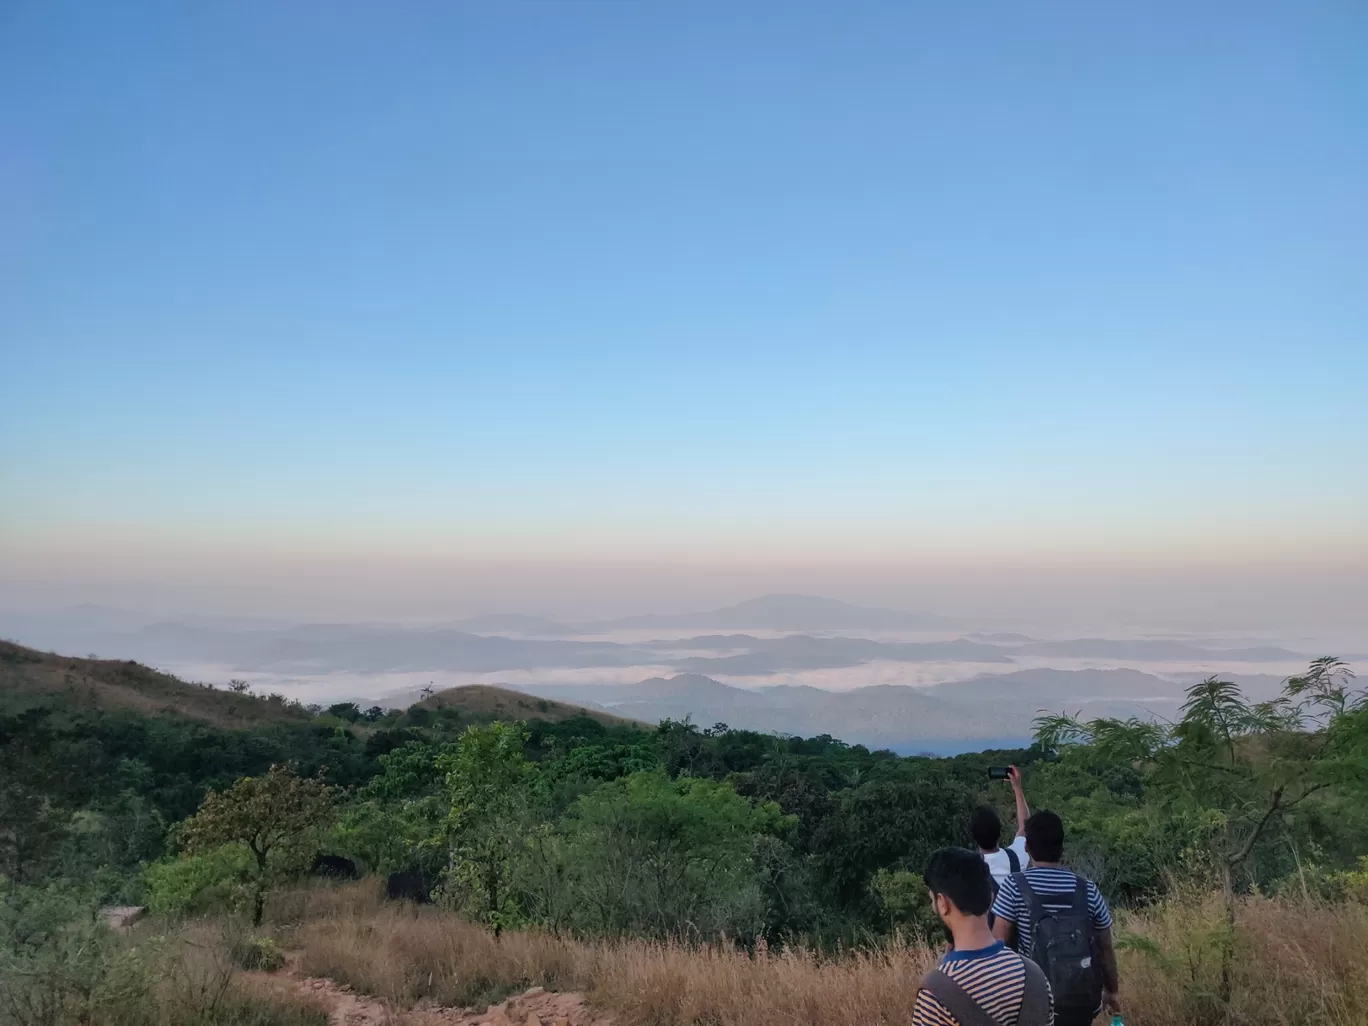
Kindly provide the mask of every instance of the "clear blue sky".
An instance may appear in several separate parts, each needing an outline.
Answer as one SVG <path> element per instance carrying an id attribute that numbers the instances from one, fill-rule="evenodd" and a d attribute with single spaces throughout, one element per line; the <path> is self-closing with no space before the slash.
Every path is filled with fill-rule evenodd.
<path id="1" fill-rule="evenodd" d="M 1227 542 L 1258 558 L 1295 541 L 1363 555 L 1368 502 L 1368 11 L 1361 3 L 951 4 L 824 2 L 61 3 L 11 0 L 0 7 L 0 517 L 11 555 L 174 536 L 186 545 L 423 546 L 506 553 L 725 554 L 757 546 L 826 555 L 931 549 L 1180 553 Z"/>

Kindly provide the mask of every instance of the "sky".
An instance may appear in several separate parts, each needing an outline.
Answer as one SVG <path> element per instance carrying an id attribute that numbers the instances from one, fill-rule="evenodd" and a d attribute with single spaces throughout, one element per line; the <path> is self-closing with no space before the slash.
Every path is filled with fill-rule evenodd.
<path id="1" fill-rule="evenodd" d="M 1203 579 L 1222 596 L 1279 595 L 1284 608 L 1368 609 L 1368 11 L 1356 3 L 973 4 L 751 2 L 75 3 L 7 0 L 0 20 L 0 606 L 87 600 L 388 615 L 621 605 L 692 606 L 780 586 L 933 605 L 944 587 L 1023 595 L 1047 571 L 1060 594 L 1154 582 L 1155 604 Z"/>

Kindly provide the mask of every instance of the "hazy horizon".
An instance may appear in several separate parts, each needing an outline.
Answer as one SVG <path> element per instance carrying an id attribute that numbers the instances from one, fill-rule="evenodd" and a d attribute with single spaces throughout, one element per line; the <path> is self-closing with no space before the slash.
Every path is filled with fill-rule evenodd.
<path id="1" fill-rule="evenodd" d="M 690 718 L 779 733 L 831 733 L 850 741 L 903 750 L 958 750 L 967 745 L 1019 744 L 1041 710 L 1086 710 L 1092 715 L 1174 717 L 1188 685 L 1213 673 L 1237 681 L 1251 696 L 1265 697 L 1319 654 L 1368 660 L 1368 630 L 1361 624 L 1252 624 L 1144 623 L 1062 616 L 968 617 L 852 605 L 824 597 L 777 593 L 706 611 L 677 611 L 573 623 L 514 614 L 416 623 L 346 623 L 176 614 L 161 616 L 88 604 L 27 614 L 0 613 L 0 636 L 61 654 L 137 660 L 185 679 L 223 686 L 231 679 L 311 705 L 346 701 L 404 707 L 428 691 L 478 684 L 517 689 L 539 697 L 583 703 L 638 720 Z"/>
<path id="2" fill-rule="evenodd" d="M 800 592 L 982 620 L 1036 619 L 1050 629 L 1356 628 L 1368 622 L 1368 410 L 1356 389 L 1368 370 L 1368 137 L 1359 129 L 1368 86 L 1363 12 L 1346 7 L 1118 8 L 1084 4 L 929 9 L 894 3 L 421 4 L 406 10 L 283 5 L 8 5 L 0 45 L 0 609 L 14 614 L 89 601 L 158 614 L 249 615 L 313 621 L 439 621 L 504 610 L 580 618 L 708 608 L 769 592 Z"/>
<path id="3" fill-rule="evenodd" d="M 854 603 L 991 621 L 1034 621 L 1046 626 L 1130 623 L 1199 630 L 1209 625 L 1239 628 L 1302 625 L 1368 625 L 1368 575 L 1351 566 L 1266 569 L 1196 566 L 1183 571 L 1148 568 L 1078 571 L 1045 568 L 935 567 L 914 571 L 895 568 L 837 567 L 820 572 L 727 565 L 683 567 L 601 563 L 565 566 L 502 564 L 355 567 L 338 562 L 300 570 L 273 565 L 230 571 L 91 580 L 87 569 L 75 575 L 21 576 L 11 561 L 0 573 L 0 612 L 38 612 L 89 603 L 154 615 L 255 616 L 295 622 L 440 622 L 488 614 L 512 613 L 570 620 L 590 620 L 648 613 L 692 613 L 775 592 L 826 595 Z"/>

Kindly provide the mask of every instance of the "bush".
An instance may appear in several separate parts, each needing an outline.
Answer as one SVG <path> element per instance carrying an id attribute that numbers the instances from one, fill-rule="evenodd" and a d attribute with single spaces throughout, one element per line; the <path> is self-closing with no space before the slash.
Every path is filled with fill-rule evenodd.
<path id="1" fill-rule="evenodd" d="M 671 779 L 659 772 L 644 771 L 607 783 L 577 800 L 563 824 L 565 872 L 573 897 L 569 925 L 585 935 L 710 938 L 724 936 L 749 940 L 764 932 L 769 917 L 756 857 L 758 838 L 772 838 L 780 844 L 794 823 L 773 802 L 753 805 L 725 783 L 699 778 Z"/>
<path id="2" fill-rule="evenodd" d="M 884 869 L 877 871 L 871 881 L 871 888 L 889 924 L 902 931 L 924 936 L 939 935 L 942 925 L 933 908 L 922 874 L 905 870 Z"/>
<path id="3" fill-rule="evenodd" d="M 143 1002 L 151 986 L 151 979 L 138 955 L 123 948 L 99 918 L 97 905 L 88 896 L 68 888 L 31 888 L 11 886 L 0 880 L 0 1024 L 30 1026 L 60 1026 L 67 1023 L 98 1024 L 139 1021 L 129 1010 Z"/>
<path id="4" fill-rule="evenodd" d="M 252 898 L 253 865 L 250 853 L 243 844 L 224 845 L 201 854 L 163 860 L 148 867 L 144 876 L 149 910 L 155 914 L 176 918 L 224 912 L 242 912 L 250 906 Z"/>
<path id="5" fill-rule="evenodd" d="M 233 945 L 231 951 L 234 963 L 243 969 L 258 971 L 273 972 L 283 967 L 285 963 L 285 956 L 273 939 L 266 937 L 249 937 Z"/>

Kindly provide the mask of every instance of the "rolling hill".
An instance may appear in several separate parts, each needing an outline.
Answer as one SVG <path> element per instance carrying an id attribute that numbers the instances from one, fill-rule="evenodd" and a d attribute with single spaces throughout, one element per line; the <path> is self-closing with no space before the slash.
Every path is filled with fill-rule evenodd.
<path id="1" fill-rule="evenodd" d="M 71 708 L 90 706 L 111 709 L 126 709 L 147 714 L 174 714 L 224 727 L 248 727 L 275 723 L 308 721 L 309 712 L 281 701 L 200 686 L 134 662 L 67 657 L 35 650 L 0 640 L 0 709 L 14 711 L 40 704 Z"/>
<path id="2" fill-rule="evenodd" d="M 558 722 L 578 716 L 586 716 L 608 726 L 639 726 L 648 725 L 606 711 L 593 705 L 564 702 L 533 696 L 523 692 L 489 685 L 466 685 L 443 690 L 417 702 L 414 706 L 435 711 L 453 709 L 460 711 L 463 720 L 474 722 L 491 722 L 495 720 L 521 720 L 538 719 L 550 722 Z"/>

